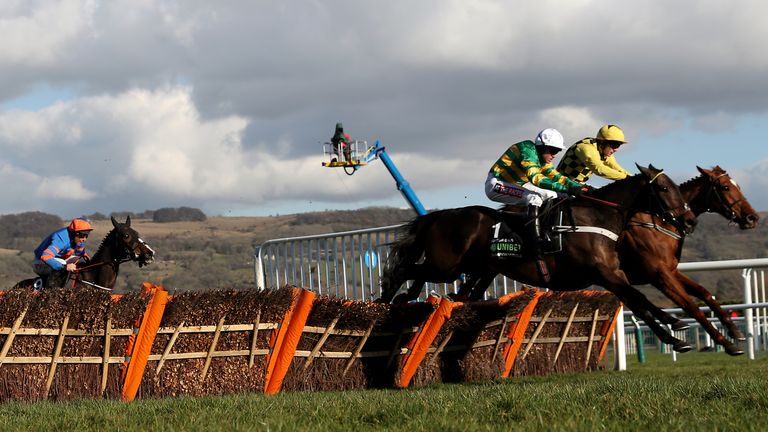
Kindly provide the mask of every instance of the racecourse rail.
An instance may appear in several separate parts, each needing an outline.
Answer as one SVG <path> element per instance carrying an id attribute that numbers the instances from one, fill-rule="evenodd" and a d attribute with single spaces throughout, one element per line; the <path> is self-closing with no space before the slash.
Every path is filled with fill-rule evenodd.
<path id="1" fill-rule="evenodd" d="M 382 227 L 318 235 L 285 238 L 268 240 L 255 248 L 255 277 L 257 288 L 280 287 L 288 284 L 307 288 L 319 294 L 355 300 L 369 301 L 379 297 L 383 264 L 389 255 L 390 244 L 396 240 L 398 231 L 402 224 Z M 680 270 L 686 272 L 742 270 L 743 290 L 743 303 L 739 305 L 723 305 L 726 310 L 744 311 L 744 317 L 738 319 L 745 329 L 747 353 L 750 359 L 755 359 L 755 350 L 768 351 L 768 298 L 765 285 L 765 270 L 768 266 L 768 258 L 680 263 Z M 631 320 L 624 320 L 621 313 L 614 337 L 616 349 L 616 369 L 622 370 L 626 368 L 626 348 L 633 350 L 636 342 L 624 334 L 636 331 Z M 496 298 L 519 290 L 523 284 L 499 275 L 486 292 L 487 296 Z M 459 281 L 449 284 L 427 284 L 422 298 L 428 293 L 444 296 L 457 290 Z M 664 309 L 673 314 L 683 313 L 680 309 Z M 693 323 L 693 329 L 698 329 L 698 324 Z"/>

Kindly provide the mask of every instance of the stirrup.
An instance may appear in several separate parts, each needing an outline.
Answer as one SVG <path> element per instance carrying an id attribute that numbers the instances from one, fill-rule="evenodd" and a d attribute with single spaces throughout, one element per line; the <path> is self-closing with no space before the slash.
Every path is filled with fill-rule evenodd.
<path id="1" fill-rule="evenodd" d="M 536 258 L 536 263 L 539 274 L 545 283 L 549 283 L 551 279 L 546 263 L 543 258 L 539 257 Z"/>

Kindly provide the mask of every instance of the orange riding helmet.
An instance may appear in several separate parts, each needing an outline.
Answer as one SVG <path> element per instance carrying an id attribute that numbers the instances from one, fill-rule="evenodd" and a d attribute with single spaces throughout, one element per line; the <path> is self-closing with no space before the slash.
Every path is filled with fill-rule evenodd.
<path id="1" fill-rule="evenodd" d="M 74 218 L 68 226 L 68 230 L 72 232 L 88 231 L 92 231 L 93 229 L 89 221 L 85 219 L 81 218 Z"/>

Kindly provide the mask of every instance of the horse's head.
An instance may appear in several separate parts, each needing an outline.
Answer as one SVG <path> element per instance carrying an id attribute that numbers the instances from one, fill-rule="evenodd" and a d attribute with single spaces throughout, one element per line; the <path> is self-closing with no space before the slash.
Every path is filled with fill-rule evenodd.
<path id="1" fill-rule="evenodd" d="M 663 220 L 677 225 L 686 233 L 692 233 L 697 223 L 696 215 L 691 210 L 687 202 L 678 188 L 677 184 L 661 171 L 650 165 L 646 168 L 636 164 L 642 175 L 647 181 L 651 198 L 648 210 L 661 216 Z"/>
<path id="2" fill-rule="evenodd" d="M 705 204 L 708 211 L 712 211 L 720 214 L 730 221 L 736 222 L 741 229 L 748 229 L 755 228 L 759 219 L 758 214 L 744 196 L 738 184 L 720 167 L 716 165 L 711 171 L 697 166 L 698 171 L 709 181 L 709 186 L 705 199 Z"/>
<path id="3" fill-rule="evenodd" d="M 130 227 L 130 216 L 128 216 L 125 223 L 119 223 L 114 217 L 110 218 L 114 227 L 116 241 L 123 248 L 130 259 L 137 262 L 140 267 L 150 264 L 154 259 L 155 252 L 149 245 L 142 240 L 137 231 Z"/>

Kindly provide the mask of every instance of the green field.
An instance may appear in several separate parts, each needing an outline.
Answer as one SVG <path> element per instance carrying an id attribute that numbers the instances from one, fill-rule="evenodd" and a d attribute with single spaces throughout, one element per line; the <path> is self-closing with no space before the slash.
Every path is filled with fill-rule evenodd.
<path id="1" fill-rule="evenodd" d="M 626 372 L 601 372 L 541 377 L 525 377 L 493 382 L 433 386 L 420 389 L 281 394 L 277 396 L 249 395 L 200 398 L 180 398 L 123 403 L 114 401 L 80 401 L 61 403 L 8 403 L 0 405 L 0 430 L 148 431 L 173 431 L 178 430 L 223 431 L 236 430 L 249 431 L 336 430 L 340 431 L 383 430 L 417 431 L 514 430 L 537 431 L 567 430 L 666 431 L 765 430 L 768 425 L 768 360 L 764 355 L 753 362 L 744 357 L 732 358 L 722 353 L 691 353 L 679 356 L 675 364 L 669 356 L 652 352 L 643 366 L 631 358 Z"/>

